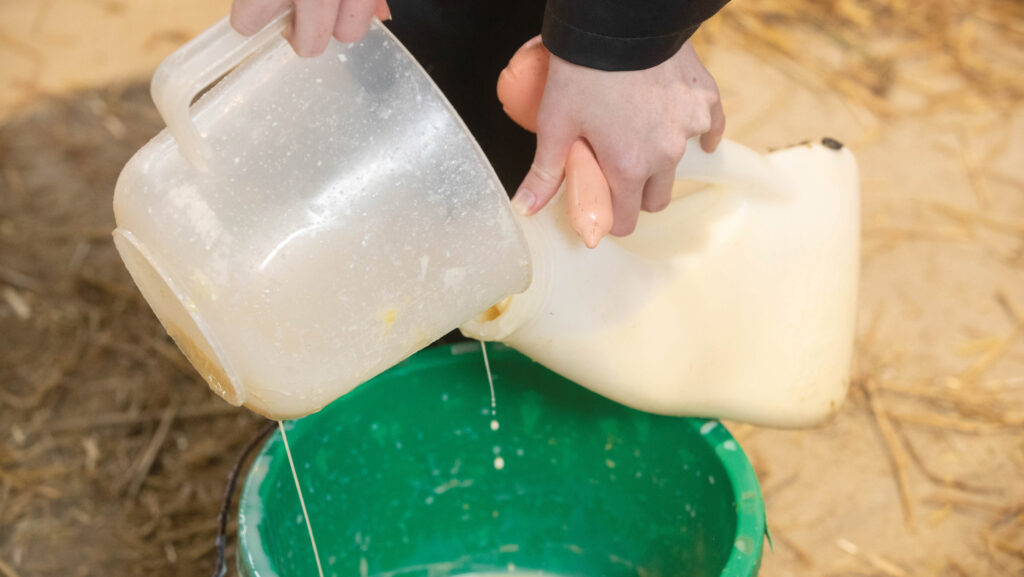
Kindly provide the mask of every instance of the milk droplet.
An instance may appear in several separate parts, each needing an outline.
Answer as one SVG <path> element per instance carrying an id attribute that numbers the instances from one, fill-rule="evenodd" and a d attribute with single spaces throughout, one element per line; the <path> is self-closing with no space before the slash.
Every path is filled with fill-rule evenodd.
<path id="1" fill-rule="evenodd" d="M 492 431 L 497 431 L 500 427 L 500 423 L 496 420 L 491 420 L 490 425 L 490 427 Z"/>
<path id="2" fill-rule="evenodd" d="M 499 456 L 494 459 L 494 468 L 497 470 L 501 470 L 504 468 L 505 462 L 503 458 L 504 457 Z"/>

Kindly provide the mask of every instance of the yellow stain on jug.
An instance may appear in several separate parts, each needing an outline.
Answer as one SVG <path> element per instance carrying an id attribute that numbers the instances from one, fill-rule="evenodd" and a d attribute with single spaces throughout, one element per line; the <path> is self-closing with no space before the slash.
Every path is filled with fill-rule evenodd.
<path id="1" fill-rule="evenodd" d="M 514 297 L 510 296 L 505 298 L 478 315 L 477 322 L 489 322 L 495 320 L 503 314 L 510 304 L 513 298 Z"/>
<path id="2" fill-rule="evenodd" d="M 241 396 L 234 386 L 221 365 L 210 357 L 187 333 L 176 326 L 167 324 L 166 329 L 168 334 L 191 364 L 204 379 L 213 392 L 234 406 L 242 405 Z"/>
<path id="3" fill-rule="evenodd" d="M 383 342 L 388 338 L 395 322 L 398 316 L 398 309 L 394 307 L 389 309 L 381 311 L 378 315 L 378 317 L 382 325 L 380 340 Z"/>

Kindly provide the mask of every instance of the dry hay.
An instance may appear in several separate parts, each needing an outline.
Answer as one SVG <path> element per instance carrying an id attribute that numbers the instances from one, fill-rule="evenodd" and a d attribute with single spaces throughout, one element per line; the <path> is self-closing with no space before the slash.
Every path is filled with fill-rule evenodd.
<path id="1" fill-rule="evenodd" d="M 1024 268 L 1024 219 L 1019 214 L 991 212 L 989 183 L 1024 193 L 1024 176 L 995 171 L 991 165 L 1006 152 L 1011 136 L 1007 120 L 1024 100 L 1024 4 L 1010 0 L 979 2 L 939 0 L 925 4 L 890 0 L 832 0 L 817 2 L 733 2 L 705 28 L 703 42 L 723 41 L 746 47 L 798 82 L 839 95 L 847 106 L 866 111 L 876 130 L 866 141 L 877 141 L 890 122 L 910 120 L 953 129 L 960 139 L 960 161 L 967 173 L 977 208 L 935 202 L 921 207 L 925 217 L 896 223 L 868 217 L 864 233 L 866 259 L 911 243 L 953 243 L 979 247 L 982 258 Z M 985 516 L 986 522 L 980 533 L 966 532 L 960 537 L 982 556 L 976 559 L 945 559 L 940 575 L 973 575 L 965 566 L 984 566 L 1000 575 L 1024 574 L 1024 498 L 1018 481 L 1024 477 L 1024 377 L 1009 380 L 989 377 L 993 369 L 1024 341 L 1024 303 L 1011 302 L 1006 295 L 996 294 L 1010 329 L 978 339 L 949 354 L 969 357 L 962 371 L 912 382 L 899 380 L 900 355 L 874 338 L 878 322 L 871 322 L 858 341 L 856 370 L 847 412 L 865 411 L 876 422 L 877 440 L 889 456 L 893 490 L 902 506 L 906 531 L 912 534 L 962 516 Z M 964 436 L 991 440 L 987 447 L 1007 451 L 1018 479 L 979 479 L 947 461 L 939 465 L 921 439 L 945 438 L 948 447 Z M 860 574 L 901 576 L 918 573 L 840 537 L 835 546 L 859 562 Z M 808 545 L 775 528 L 776 543 L 791 554 L 793 574 L 815 574 L 815 556 Z M 775 484 L 772 467 L 754 454 L 769 505 L 775 491 L 807 481 L 791 474 Z M 757 432 L 747 427 L 731 427 L 741 439 Z M 987 146 L 971 155 L 974 140 Z"/>
<path id="2" fill-rule="evenodd" d="M 967 479 L 941 472 L 923 456 L 911 432 L 921 429 L 951 438 L 962 436 L 1004 439 L 1000 446 L 1011 448 L 1006 458 L 1012 461 L 1018 477 L 1024 477 L 1024 379 L 987 378 L 990 370 L 1024 334 L 1024 310 L 997 291 L 996 298 L 1011 329 L 1006 335 L 975 340 L 959 352 L 970 360 L 963 371 L 955 375 L 936 375 L 922 382 L 900 382 L 891 369 L 900 363 L 899 355 L 876 341 L 876 330 L 883 312 L 877 310 L 865 333 L 858 339 L 851 406 L 867 410 L 872 414 L 889 457 L 895 486 L 900 498 L 907 531 L 914 534 L 923 521 L 932 526 L 942 523 L 953 515 L 985 515 L 987 522 L 979 534 L 962 536 L 980 543 L 987 565 L 1006 575 L 1024 573 L 1024 495 L 1013 481 Z M 877 556 L 868 563 L 883 574 L 897 576 L 909 574 L 897 566 Z M 952 574 L 967 574 L 957 560 L 948 560 L 943 570 Z M 919 476 L 930 489 L 927 494 L 920 494 L 921 483 L 911 484 L 911 475 Z M 927 519 L 922 520 L 917 511 L 923 505 L 928 511 Z M 1024 231 L 1013 230 L 1019 237 L 1024 246 Z M 862 555 L 851 544 L 850 555 Z M 837 544 L 840 549 L 848 549 L 841 538 Z"/>
<path id="3" fill-rule="evenodd" d="M 218 509 L 230 463 L 238 449 L 257 429 L 261 419 L 214 398 L 164 333 L 133 285 L 109 241 L 112 228 L 111 195 L 119 168 L 161 125 L 143 85 L 80 94 L 70 100 L 41 103 L 33 114 L 0 127 L 0 298 L 0 380 L 0 575 L 111 575 L 207 573 L 212 568 Z"/>
<path id="4" fill-rule="evenodd" d="M 785 0 L 761 0 L 754 2 L 733 2 L 724 9 L 720 17 L 704 25 L 713 36 L 722 31 L 736 33 L 729 38 L 764 56 L 771 64 L 792 72 L 797 79 L 825 85 L 881 117 L 933 114 L 950 109 L 972 112 L 1006 112 L 1024 99 L 1024 5 L 1017 0 L 990 0 L 982 2 L 963 0 L 933 0 L 925 3 L 902 0 L 834 0 L 793 2 Z M 807 38 L 814 38 L 811 50 Z"/>

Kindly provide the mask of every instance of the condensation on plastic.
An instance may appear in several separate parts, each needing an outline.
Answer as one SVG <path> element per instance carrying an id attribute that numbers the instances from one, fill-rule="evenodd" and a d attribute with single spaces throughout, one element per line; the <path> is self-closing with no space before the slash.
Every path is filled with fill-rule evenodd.
<path id="1" fill-rule="evenodd" d="M 115 192 L 116 242 L 129 271 L 159 318 L 214 390 L 228 400 L 272 417 L 295 417 L 315 411 L 502 299 L 529 286 L 531 271 L 527 247 L 499 181 L 457 115 L 409 53 L 377 22 L 358 44 L 331 43 L 323 56 L 299 59 L 279 34 L 281 19 L 252 39 L 236 34 L 225 19 L 172 55 L 153 78 L 154 98 L 170 127 L 141 149 L 123 170 Z M 236 68 L 188 110 L 194 94 L 237 64 Z"/>

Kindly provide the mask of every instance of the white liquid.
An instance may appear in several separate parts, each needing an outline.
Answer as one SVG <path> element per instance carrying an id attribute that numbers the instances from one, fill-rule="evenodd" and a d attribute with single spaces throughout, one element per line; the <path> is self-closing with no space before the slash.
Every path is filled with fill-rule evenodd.
<path id="1" fill-rule="evenodd" d="M 480 341 L 485 367 L 487 373 L 488 383 L 490 388 L 491 402 L 491 413 L 492 417 L 496 416 L 496 400 L 493 382 L 493 376 L 489 364 L 485 342 Z M 505 466 L 505 460 L 500 455 L 495 457 L 493 465 L 496 470 L 503 470 Z M 499 422 L 495 417 L 490 421 L 490 427 L 492 431 L 497 431 L 501 427 Z M 495 451 L 501 451 L 496 446 Z"/>
<path id="2" fill-rule="evenodd" d="M 292 455 L 284 426 L 282 421 L 278 421 L 278 427 L 280 431 L 295 484 L 301 508 L 310 539 L 319 577 L 324 577 L 324 574 L 313 531 L 310 522 L 309 517 Z"/>
<path id="3" fill-rule="evenodd" d="M 485 343 L 484 341 L 480 341 L 481 348 L 488 380 L 490 390 L 491 410 L 491 416 L 496 417 L 496 400 L 492 373 L 490 367 Z M 495 418 L 492 418 L 490 425 L 491 431 L 497 431 L 500 427 L 499 421 Z"/>
<path id="4" fill-rule="evenodd" d="M 493 382 L 493 378 L 489 364 L 489 359 L 487 353 L 485 341 L 480 341 L 481 348 L 490 390 L 491 410 L 492 417 L 496 414 L 496 400 Z M 497 426 L 495 426 L 496 421 L 492 421 L 492 430 L 497 430 Z"/>

